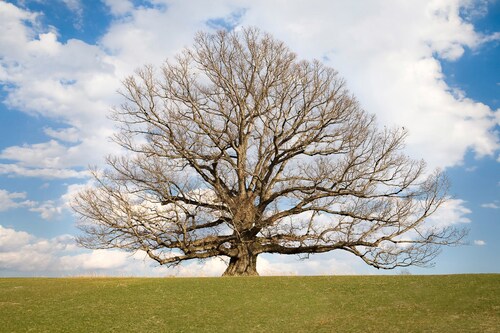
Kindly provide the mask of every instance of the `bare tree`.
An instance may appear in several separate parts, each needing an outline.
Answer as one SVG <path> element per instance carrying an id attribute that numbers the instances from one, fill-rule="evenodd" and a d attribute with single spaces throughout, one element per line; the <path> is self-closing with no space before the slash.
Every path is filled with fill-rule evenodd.
<path id="1" fill-rule="evenodd" d="M 224 275 L 256 275 L 257 256 L 262 253 L 297 254 L 307 255 L 335 250 L 349 251 L 374 267 L 389 269 L 399 266 L 426 265 L 436 256 L 440 245 L 454 244 L 464 235 L 457 229 L 430 227 L 425 221 L 446 199 L 446 179 L 439 173 L 425 174 L 423 161 L 412 160 L 403 153 L 404 129 L 377 129 L 374 117 L 364 112 L 334 70 L 317 61 L 301 61 L 281 42 L 255 28 L 234 32 L 198 33 L 192 48 L 184 50 L 173 62 L 167 62 L 158 70 L 147 66 L 125 80 L 123 96 L 129 101 L 114 111 L 114 118 L 121 127 L 114 140 L 128 151 L 126 155 L 108 158 L 108 171 L 94 172 L 96 185 L 80 193 L 73 204 L 81 219 L 80 225 L 85 234 L 77 241 L 87 248 L 119 248 L 133 251 L 142 250 L 160 264 L 176 264 L 185 260 L 223 256 L 230 258 Z"/>

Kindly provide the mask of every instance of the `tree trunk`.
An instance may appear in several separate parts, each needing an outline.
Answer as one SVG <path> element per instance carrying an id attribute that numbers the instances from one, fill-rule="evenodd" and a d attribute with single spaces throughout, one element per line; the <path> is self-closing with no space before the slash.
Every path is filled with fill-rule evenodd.
<path id="1" fill-rule="evenodd" d="M 247 251 L 240 251 L 239 256 L 231 257 L 229 264 L 226 270 L 223 274 L 223 276 L 257 276 L 259 275 L 256 268 L 257 256 Z"/>

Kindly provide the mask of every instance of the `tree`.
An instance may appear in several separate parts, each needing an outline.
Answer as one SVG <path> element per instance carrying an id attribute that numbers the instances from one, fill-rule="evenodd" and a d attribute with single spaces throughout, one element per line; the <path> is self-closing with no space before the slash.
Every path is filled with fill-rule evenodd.
<path id="1" fill-rule="evenodd" d="M 458 229 L 430 227 L 426 221 L 446 199 L 446 178 L 439 172 L 426 174 L 423 161 L 412 160 L 403 153 L 404 129 L 377 129 L 374 116 L 363 111 L 335 70 L 317 61 L 301 61 L 281 42 L 255 28 L 249 28 L 236 32 L 198 33 L 192 48 L 186 49 L 171 62 L 167 61 L 159 70 L 147 65 L 124 80 L 122 94 L 128 102 L 114 110 L 113 117 L 121 127 L 114 140 L 129 153 L 107 158 L 108 169 L 94 172 L 95 185 L 79 193 L 73 205 L 81 219 L 80 226 L 84 233 L 77 241 L 87 248 L 118 248 L 134 251 L 142 250 L 160 264 L 174 265 L 186 260 L 221 256 L 230 258 L 224 275 L 258 275 L 256 268 L 257 256 L 262 253 L 296 254 L 303 255 L 339 250 L 348 251 L 377 268 L 428 264 L 438 252 L 440 245 L 456 244 L 463 235 Z"/>

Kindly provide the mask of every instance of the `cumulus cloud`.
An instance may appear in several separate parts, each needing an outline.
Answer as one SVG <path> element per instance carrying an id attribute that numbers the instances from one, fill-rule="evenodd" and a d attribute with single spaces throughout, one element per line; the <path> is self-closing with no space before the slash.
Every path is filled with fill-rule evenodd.
<path id="1" fill-rule="evenodd" d="M 44 32 L 37 22 L 38 14 L 1 2 L 0 30 L 10 32 L 0 37 L 1 67 L 0 82 L 9 84 L 6 102 L 12 108 L 54 119 L 65 125 L 60 128 L 48 128 L 44 131 L 52 140 L 7 148 L 1 154 L 16 161 L 16 166 L 45 168 L 49 165 L 61 169 L 100 163 L 100 157 L 114 150 L 105 138 L 113 131 L 105 116 L 109 109 L 121 101 L 115 91 L 120 87 L 120 80 L 144 63 L 159 64 L 190 44 L 195 31 L 217 26 L 255 25 L 283 40 L 302 58 L 320 58 L 339 70 L 341 75 L 347 78 L 349 86 L 367 110 L 377 114 L 382 124 L 400 125 L 409 129 L 408 150 L 413 156 L 425 158 L 432 167 L 452 166 L 461 162 L 466 151 L 471 148 L 479 156 L 492 155 L 499 146 L 498 136 L 493 129 L 499 118 L 495 111 L 456 92 L 444 82 L 440 60 L 454 61 L 468 49 L 476 49 L 488 41 L 500 39 L 499 33 L 487 35 L 479 34 L 466 18 L 482 15 L 485 9 L 474 2 L 453 0 L 374 1 L 361 5 L 355 2 L 331 1 L 292 2 L 283 7 L 280 2 L 258 1 L 221 1 L 214 3 L 199 1 L 172 2 L 160 0 L 136 6 L 130 1 L 105 0 L 105 4 L 116 18 L 95 46 L 73 39 L 63 43 L 58 40 L 56 28 L 46 28 Z M 77 13 L 83 7 L 79 0 L 64 0 L 65 5 Z M 13 169 L 9 172 L 25 175 L 24 169 Z"/>
<path id="2" fill-rule="evenodd" d="M 100 250 L 96 250 L 89 253 L 86 253 L 74 255 L 66 255 L 59 258 L 61 264 L 63 269 L 68 271 L 80 269 L 87 270 L 95 270 L 118 269 L 126 265 L 127 259 L 130 255 L 124 252 Z"/>
<path id="3" fill-rule="evenodd" d="M 114 269 L 118 269 L 130 264 L 129 260 L 130 254 L 115 251 L 99 250 L 83 253 L 76 245 L 73 236 L 67 235 L 63 235 L 48 239 L 42 238 L 38 238 L 26 232 L 0 226 L 0 269 L 11 272 L 14 275 L 22 275 L 28 273 L 46 275 L 60 274 L 75 275 L 96 272 Z"/>
<path id="4" fill-rule="evenodd" d="M 24 192 L 9 192 L 5 190 L 0 189 L 0 212 L 6 211 L 11 209 L 22 208 L 28 208 L 30 211 L 40 213 L 40 216 L 44 219 L 50 220 L 57 215 L 61 214 L 63 206 L 57 206 L 54 201 L 50 200 L 41 203 L 31 200 L 27 200 L 27 194 Z"/>
<path id="5" fill-rule="evenodd" d="M 81 30 L 82 29 L 83 21 L 83 16 L 84 12 L 82 4 L 79 0 L 61 0 L 64 4 L 74 15 L 73 22 L 73 26 L 77 29 Z"/>
<path id="6" fill-rule="evenodd" d="M 430 226 L 447 227 L 453 225 L 466 224 L 471 222 L 470 218 L 466 216 L 472 213 L 470 209 L 466 207 L 466 201 L 459 199 L 449 199 L 443 204 L 439 208 L 428 220 Z"/>
<path id="7" fill-rule="evenodd" d="M 466 48 L 476 49 L 489 40 L 498 39 L 499 35 L 485 36 L 475 32 L 474 27 L 459 16 L 460 12 L 465 9 L 465 3 L 456 1 L 372 1 L 361 6 L 354 2 L 332 1 L 321 5 L 317 2 L 293 3 L 283 8 L 277 4 L 261 1 L 247 10 L 242 23 L 255 24 L 273 32 L 283 39 L 303 56 L 329 59 L 328 63 L 338 69 L 347 79 L 348 84 L 367 110 L 376 113 L 381 123 L 403 126 L 409 130 L 408 149 L 414 156 L 425 158 L 431 166 L 447 167 L 460 163 L 467 149 L 473 149 L 479 155 L 493 154 L 498 147 L 498 138 L 493 129 L 496 123 L 494 110 L 485 105 L 455 94 L 445 82 L 440 63 L 441 59 L 454 60 L 461 56 Z M 332 20 L 332 13 L 343 13 Z M 274 15 L 278 10 L 283 12 L 279 15 Z"/>
<path id="8" fill-rule="evenodd" d="M 77 129 L 73 127 L 60 129 L 54 129 L 50 127 L 46 127 L 45 129 L 44 127 L 44 133 L 48 136 L 61 141 L 70 142 L 75 142 L 79 141 L 80 137 L 80 135 Z"/>
<path id="9" fill-rule="evenodd" d="M 481 207 L 485 208 L 494 209 L 500 209 L 500 207 L 497 202 L 492 202 L 490 203 L 486 203 L 481 205 Z"/>
<path id="10" fill-rule="evenodd" d="M 62 208 L 61 206 L 57 206 L 56 203 L 52 200 L 48 200 L 34 207 L 30 208 L 30 211 L 39 213 L 42 219 L 49 220 L 53 219 L 56 216 L 60 215 L 62 212 Z"/>
<path id="11" fill-rule="evenodd" d="M 0 2 L 0 30 L 9 32 L 0 36 L 0 84 L 4 84 L 6 95 L 4 103 L 10 108 L 49 119 L 61 124 L 60 128 L 46 128 L 44 133 L 52 139 L 46 142 L 33 143 L 5 148 L 0 154 L 0 158 L 15 161 L 10 165 L 2 164 L 0 172 L 24 176 L 39 176 L 48 168 L 59 178 L 75 176 L 74 172 L 66 172 L 67 168 L 84 167 L 102 161 L 102 157 L 111 151 L 108 138 L 113 131 L 106 114 L 117 99 L 116 91 L 120 82 L 114 73 L 113 65 L 106 61 L 107 54 L 96 45 L 90 45 L 78 40 L 72 39 L 63 44 L 58 40 L 57 31 L 50 27 L 43 31 L 38 22 L 38 15 L 4 2 Z M 67 5 L 75 9 L 79 1 L 68 1 Z M 53 170 L 63 171 L 58 173 Z"/>
<path id="12" fill-rule="evenodd" d="M 474 240 L 474 245 L 481 246 L 487 245 L 485 244 L 487 243 L 483 240 Z"/>
<path id="13" fill-rule="evenodd" d="M 462 92 L 446 84 L 440 62 L 457 60 L 468 50 L 479 50 L 486 43 L 499 40 L 499 33 L 483 34 L 476 31 L 470 20 L 486 12 L 485 2 L 466 0 L 374 0 L 369 2 L 312 0 L 307 2 L 287 2 L 286 6 L 277 1 L 253 0 L 208 2 L 199 0 L 177 1 L 158 0 L 147 2 L 104 0 L 114 18 L 96 44 L 89 44 L 73 38 L 63 43 L 59 38 L 57 28 L 41 25 L 40 14 L 0 0 L 0 51 L 0 80 L 5 96 L 4 103 L 14 110 L 51 120 L 51 126 L 42 129 L 48 139 L 3 148 L 0 152 L 0 176 L 32 177 L 54 179 L 87 177 L 86 166 L 102 163 L 102 157 L 117 150 L 107 138 L 113 133 L 113 126 L 106 116 L 111 108 L 122 103 L 117 91 L 120 87 L 120 81 L 137 67 L 147 63 L 158 65 L 192 43 L 192 38 L 196 31 L 223 27 L 236 28 L 254 25 L 282 40 L 301 58 L 318 58 L 335 68 L 347 79 L 348 86 L 368 112 L 377 114 L 380 124 L 402 126 L 409 130 L 408 151 L 413 156 L 427 160 L 431 167 L 447 167 L 461 164 L 466 151 L 473 151 L 478 156 L 498 154 L 499 138 L 494 129 L 500 122 L 500 112 L 469 98 Z M 0 210 L 26 206 L 46 218 L 53 218 L 62 212 L 72 193 L 79 185 L 69 186 L 65 198 L 34 204 L 19 194 L 0 190 Z M 431 220 L 437 224 L 468 223 L 470 211 L 462 200 L 450 200 Z M 264 257 L 258 265 L 271 274 L 275 272 L 299 272 L 285 261 Z M 214 274 L 221 269 L 219 260 L 185 266 L 195 269 L 206 267 L 206 274 Z M 46 265 L 62 264 L 61 260 L 43 252 L 28 253 Z M 77 0 L 60 0 L 80 18 L 84 2 Z M 98 263 L 104 252 L 97 252 L 91 256 L 80 256 L 74 261 Z M 123 270 L 127 269 L 120 254 L 111 259 Z M 305 260 L 304 271 L 320 271 Z M 489 203 L 484 208 L 498 208 L 496 203 Z M 12 252 L 10 262 L 20 255 Z M 162 267 L 153 272 L 164 272 Z M 149 263 L 144 270 L 150 272 Z M 184 274 L 190 270 L 182 267 Z"/>
<path id="14" fill-rule="evenodd" d="M 61 217 L 64 212 L 71 211 L 71 202 L 76 194 L 82 189 L 90 184 L 90 182 L 83 184 L 71 184 L 67 186 L 66 191 L 58 200 L 48 200 L 40 202 L 27 199 L 27 194 L 24 192 L 9 192 L 6 190 L 0 189 L 0 212 L 18 208 L 27 208 L 29 211 L 39 213 L 41 218 L 47 220 L 52 220 Z M 49 185 L 45 183 L 41 188 L 45 188 Z"/>
<path id="15" fill-rule="evenodd" d="M 45 220 L 54 220 L 59 219 L 64 216 L 64 213 L 71 212 L 72 214 L 71 204 L 76 194 L 86 187 L 93 183 L 91 179 L 85 183 L 81 184 L 77 183 L 67 185 L 66 191 L 59 199 L 55 200 L 48 200 L 40 202 L 29 201 L 30 211 L 34 212 L 39 213 L 41 218 Z M 47 186 L 45 184 L 41 186 Z"/>
<path id="16" fill-rule="evenodd" d="M 63 154 L 67 149 L 55 140 L 51 140 L 51 141 L 44 143 L 29 145 L 8 147 L 0 153 L 0 158 L 19 161 L 24 166 L 39 166 L 49 168 L 60 165 L 68 166 L 68 163 L 61 163 L 60 160 L 66 158 Z"/>
<path id="17" fill-rule="evenodd" d="M 77 171 L 73 169 L 67 169 L 39 168 L 33 168 L 25 167 L 15 164 L 0 164 L 0 175 L 4 175 L 13 176 L 11 175 L 26 177 L 32 177 L 48 179 L 55 179 L 78 178 L 82 178 L 88 175 L 88 171 Z"/>
<path id="18" fill-rule="evenodd" d="M 81 0 L 61 0 L 68 8 L 70 10 L 74 12 L 79 13 L 82 11 L 82 5 L 80 1 Z"/>
<path id="19" fill-rule="evenodd" d="M 365 267 L 357 257 L 340 251 L 336 251 L 326 254 L 314 255 L 308 259 L 301 259 L 297 256 L 283 255 L 273 255 L 265 254 L 260 256 L 257 261 L 257 269 L 260 275 L 349 275 L 353 275 L 366 273 L 370 271 L 369 267 Z"/>
<path id="20" fill-rule="evenodd" d="M 19 231 L 10 228 L 6 228 L 0 225 L 0 251 L 2 252 L 19 249 L 18 248 L 27 244 L 35 238 L 27 232 Z"/>
<path id="21" fill-rule="evenodd" d="M 111 13 L 116 16 L 120 16 L 130 12 L 134 7 L 131 1 L 127 0 L 105 0 L 103 1 L 110 10 Z"/>
<path id="22" fill-rule="evenodd" d="M 469 216 L 472 212 L 467 206 L 467 202 L 460 199 L 454 199 L 448 198 L 437 210 L 436 212 L 426 219 L 425 223 L 421 231 L 438 229 L 439 230 L 451 227 L 459 229 L 472 222 Z M 406 236 L 411 237 L 413 236 L 413 232 Z"/>
<path id="23" fill-rule="evenodd" d="M 197 260 L 189 261 L 173 267 L 158 266 L 143 252 L 130 253 L 114 250 L 102 250 L 84 251 L 76 246 L 73 236 L 63 235 L 48 239 L 36 237 L 26 232 L 17 230 L 0 225 L 0 269 L 7 274 L 15 276 L 32 275 L 96 275 L 143 276 L 220 276 L 227 266 L 227 261 L 223 258 L 211 258 L 203 261 Z M 364 272 L 352 256 L 339 256 L 325 255 L 320 255 L 314 261 L 300 260 L 294 256 L 279 256 L 263 255 L 258 258 L 257 267 L 261 275 L 311 275 L 334 274 L 358 274 Z"/>
<path id="24" fill-rule="evenodd" d="M 26 232 L 4 227 L 0 225 L 0 238 L 2 241 L 0 247 L 0 269 L 7 271 L 25 272 L 29 271 L 34 272 L 54 269 L 57 267 L 58 261 L 55 254 L 64 251 L 70 251 L 76 249 L 71 236 L 66 235 L 57 237 L 52 239 L 43 239 L 37 238 Z"/>
<path id="25" fill-rule="evenodd" d="M 26 199 L 26 192 L 9 192 L 0 188 L 0 212 L 5 211 L 16 208 L 33 206 L 35 203 L 32 201 Z"/>
<path id="26" fill-rule="evenodd" d="M 32 200 L 28 200 L 26 192 L 10 192 L 0 188 L 0 213 L 12 209 L 27 208 L 29 211 L 39 213 L 41 218 L 47 220 L 52 220 L 61 216 L 66 211 L 71 211 L 70 204 L 76 193 L 89 184 L 90 183 L 84 184 L 71 184 L 67 186 L 66 192 L 57 200 L 48 200 L 40 202 Z M 41 186 L 46 187 L 47 183 Z"/>

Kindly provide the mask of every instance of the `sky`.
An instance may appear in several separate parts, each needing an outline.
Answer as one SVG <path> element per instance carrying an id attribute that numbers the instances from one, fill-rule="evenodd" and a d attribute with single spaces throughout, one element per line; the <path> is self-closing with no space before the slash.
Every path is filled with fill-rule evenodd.
<path id="1" fill-rule="evenodd" d="M 118 91 L 123 79 L 145 64 L 158 65 L 191 45 L 196 32 L 239 29 L 244 26 L 255 26 L 283 41 L 302 59 L 318 59 L 337 70 L 365 110 L 376 115 L 380 126 L 404 126 L 409 132 L 406 151 L 410 156 L 427 161 L 430 170 L 438 168 L 446 172 L 451 182 L 450 199 L 432 218 L 437 223 L 467 228 L 469 233 L 463 246 L 444 248 L 433 267 L 399 269 L 382 272 L 367 266 L 358 258 L 346 253 L 331 252 L 300 260 L 294 256 L 260 255 L 257 266 L 261 275 L 500 273 L 500 136 L 500 0 L 374 0 L 370 1 L 314 0 L 213 0 L 133 0 L 0 0 L 0 276 L 218 276 L 225 270 L 225 262 L 218 258 L 188 262 L 174 268 L 160 267 L 140 253 L 81 249 L 74 242 L 77 220 L 69 205 L 73 196 L 89 182 L 88 166 L 102 166 L 106 155 L 117 151 L 109 138 L 116 129 L 108 117 L 110 110 L 122 102 Z"/>

